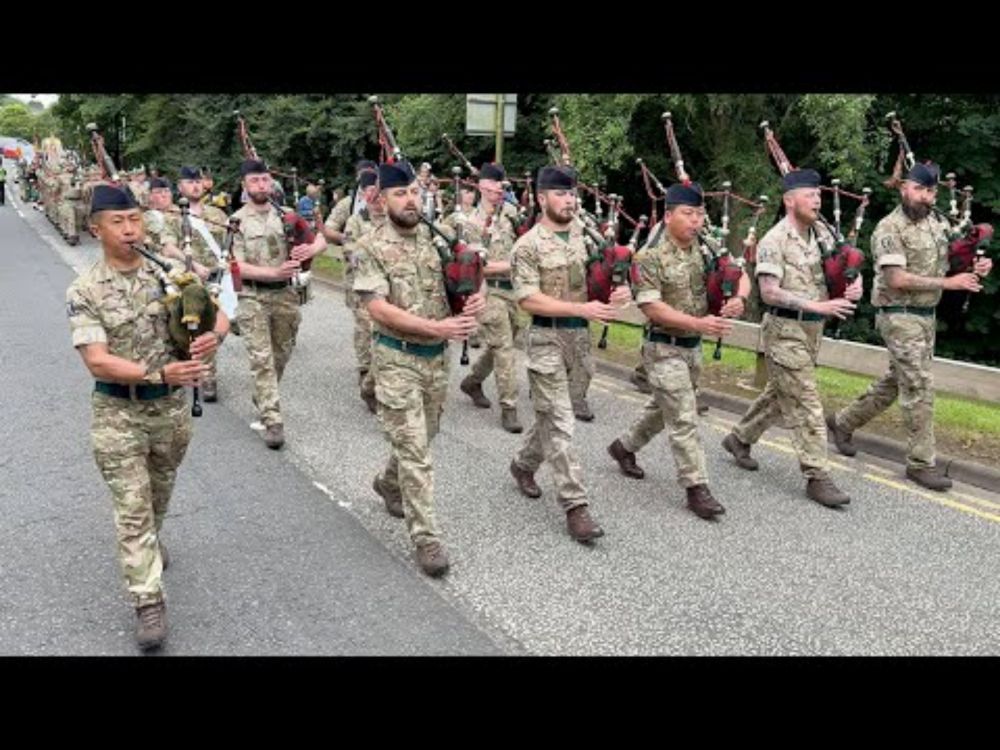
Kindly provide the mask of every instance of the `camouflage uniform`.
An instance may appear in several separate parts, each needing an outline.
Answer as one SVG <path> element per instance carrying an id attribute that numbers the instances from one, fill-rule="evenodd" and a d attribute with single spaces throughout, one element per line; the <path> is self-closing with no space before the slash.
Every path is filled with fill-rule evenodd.
<path id="1" fill-rule="evenodd" d="M 343 233 L 348 219 L 352 214 L 351 210 L 352 206 L 352 197 L 349 195 L 337 202 L 324 223 L 328 229 L 338 232 Z"/>
<path id="2" fill-rule="evenodd" d="M 810 479 L 825 476 L 828 469 L 827 430 L 815 376 L 815 367 L 821 342 L 825 320 L 800 320 L 777 316 L 768 312 L 762 321 L 762 334 L 769 378 L 766 388 L 752 404 L 733 432 L 742 443 L 754 444 L 769 427 L 781 417 L 785 425 L 793 431 L 792 440 L 803 474 Z M 812 233 L 809 242 L 804 241 L 786 216 L 766 233 L 759 243 L 756 275 L 768 274 L 777 277 L 782 288 L 810 301 L 825 301 L 828 297 L 819 244 Z M 803 317 L 815 317 L 804 313 Z"/>
<path id="3" fill-rule="evenodd" d="M 501 406 L 508 409 L 516 408 L 518 392 L 514 342 L 518 331 L 518 306 L 513 297 L 512 284 L 508 275 L 487 277 L 488 290 L 487 306 L 480 320 L 480 333 L 488 348 L 473 365 L 468 380 L 472 383 L 481 384 L 496 367 L 497 389 Z M 481 207 L 477 208 L 461 222 L 463 241 L 481 244 L 487 249 L 487 261 L 510 261 L 511 250 L 517 238 L 514 227 L 517 220 L 517 210 L 508 203 L 503 203 L 500 217 L 488 216 Z M 454 213 L 444 221 L 453 226 L 456 221 Z"/>
<path id="4" fill-rule="evenodd" d="M 678 482 L 684 488 L 707 483 L 704 450 L 699 436 L 695 389 L 702 367 L 701 335 L 695 331 L 662 327 L 649 323 L 643 350 L 643 363 L 653 395 L 645 407 L 642 417 L 619 438 L 626 451 L 637 452 L 669 424 L 670 448 L 676 465 Z M 695 241 L 687 250 L 677 246 L 665 230 L 653 245 L 648 245 L 635 256 L 639 271 L 636 300 L 639 305 L 660 301 L 681 312 L 696 317 L 704 317 L 708 311 L 704 253 L 709 252 Z M 647 340 L 651 338 L 673 337 L 673 343 Z"/>
<path id="5" fill-rule="evenodd" d="M 95 460 L 112 493 L 120 564 L 135 607 L 162 601 L 161 575 L 163 566 L 158 540 L 179 466 L 192 435 L 191 413 L 182 388 L 174 388 L 170 394 L 151 400 L 131 400 L 95 391 L 91 397 L 93 418 L 91 434 Z M 181 358 L 171 342 L 167 327 L 167 311 L 163 301 L 163 290 L 147 261 L 134 274 L 114 270 L 102 259 L 73 282 L 66 294 L 73 346 L 106 343 L 111 354 L 135 362 L 145 362 L 149 372 L 156 372 L 167 364 Z"/>
<path id="6" fill-rule="evenodd" d="M 59 176 L 59 196 L 57 208 L 58 228 L 66 239 L 75 243 L 79 239 L 77 230 L 75 205 L 81 199 L 81 192 L 71 169 L 66 169 Z"/>
<path id="7" fill-rule="evenodd" d="M 444 342 L 399 332 L 372 320 L 375 336 L 372 352 L 379 415 L 391 444 L 391 454 L 381 480 L 393 493 L 401 492 L 405 516 L 412 541 L 419 547 L 438 541 L 433 502 L 433 470 L 430 453 L 430 443 L 438 432 L 447 391 L 449 365 Z M 440 258 L 425 227 L 419 226 L 415 235 L 402 236 L 391 221 L 383 221 L 359 241 L 359 262 L 353 284 L 354 291 L 360 295 L 381 297 L 393 305 L 423 318 L 441 320 L 450 315 L 444 284 Z M 422 345 L 430 348 L 418 352 L 393 349 L 392 342 Z"/>
<path id="8" fill-rule="evenodd" d="M 346 283 L 345 296 L 345 304 L 352 311 L 355 323 L 354 332 L 354 347 L 358 363 L 359 379 L 363 395 L 375 395 L 375 377 L 372 367 L 372 324 L 370 316 L 365 305 L 361 304 L 353 288 L 353 284 L 358 263 L 358 241 L 364 237 L 383 221 L 384 217 L 370 217 L 367 207 L 361 213 L 349 215 L 343 230 L 346 236 L 343 246 L 345 265 L 344 279 Z"/>
<path id="9" fill-rule="evenodd" d="M 243 290 L 238 293 L 237 321 L 249 356 L 254 383 L 254 394 L 261 422 L 265 427 L 282 424 L 278 386 L 294 347 L 301 318 L 298 293 L 289 282 L 255 282 L 244 278 Z M 238 260 L 254 265 L 277 267 L 287 260 L 289 251 L 285 238 L 281 217 L 272 205 L 265 214 L 255 211 L 253 203 L 247 203 L 232 215 L 240 221 L 240 232 L 234 236 L 232 248 Z"/>
<path id="10" fill-rule="evenodd" d="M 519 469 L 533 474 L 546 458 L 550 463 L 556 484 L 558 501 L 564 512 L 588 504 L 580 465 L 572 445 L 575 418 L 570 399 L 569 385 L 575 371 L 584 366 L 581 355 L 584 350 L 589 351 L 590 334 L 585 320 L 581 318 L 558 319 L 564 326 L 532 325 L 527 331 L 526 350 L 530 392 L 536 418 L 528 433 L 526 443 L 514 460 Z M 581 229 L 575 224 L 571 225 L 568 242 L 563 240 L 545 226 L 537 224 L 515 243 L 512 251 L 514 298 L 519 301 L 539 292 L 558 300 L 583 303 L 587 301 L 586 278 L 586 261 L 588 256 Z M 570 322 L 578 327 L 565 327 Z"/>
<path id="11" fill-rule="evenodd" d="M 836 415 L 837 426 L 848 432 L 858 429 L 890 406 L 898 396 L 908 439 L 907 466 L 914 468 L 930 468 L 935 466 L 935 441 L 933 427 L 934 388 L 931 367 L 935 344 L 936 322 L 934 310 L 942 298 L 942 290 L 896 290 L 888 287 L 882 270 L 899 266 L 916 275 L 939 278 L 946 275 L 948 268 L 947 222 L 932 215 L 919 222 L 912 222 L 899 206 L 880 221 L 873 232 L 871 245 L 877 271 L 870 300 L 877 310 L 876 327 L 887 347 L 890 363 L 888 372 L 863 395 Z M 887 306 L 908 307 L 912 312 L 887 312 L 879 309 Z"/>
<path id="12" fill-rule="evenodd" d="M 173 208 L 165 213 L 155 212 L 163 216 L 163 224 L 158 237 L 160 246 L 170 243 L 183 250 L 182 238 L 183 234 L 181 215 L 178 209 Z M 191 250 L 194 261 L 212 270 L 220 268 L 222 263 L 212 250 L 199 231 L 195 230 L 192 233 Z M 205 220 L 206 228 L 221 248 L 225 236 L 228 217 L 220 210 L 211 206 L 203 206 L 201 217 Z M 211 391 L 217 382 L 216 354 L 203 359 L 204 364 L 209 368 L 204 378 L 204 385 Z M 154 211 L 146 211 L 147 216 Z"/>

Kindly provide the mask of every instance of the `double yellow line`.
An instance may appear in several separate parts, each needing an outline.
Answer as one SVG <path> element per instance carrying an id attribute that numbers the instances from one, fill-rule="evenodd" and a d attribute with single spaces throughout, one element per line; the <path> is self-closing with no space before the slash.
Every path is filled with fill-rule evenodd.
<path id="1" fill-rule="evenodd" d="M 858 474 L 871 482 L 892 488 L 961 512 L 967 513 L 1000 524 L 1000 504 L 989 500 L 953 490 L 943 494 L 932 494 L 884 476 L 893 474 L 892 472 L 874 464 L 864 463 L 865 468 L 880 474 L 866 472 L 830 458 L 831 467 L 850 473 Z M 644 404 L 648 401 L 648 395 L 628 390 L 608 379 L 595 377 L 590 386 L 611 395 Z M 762 439 L 758 443 L 784 453 L 794 454 L 794 450 L 786 438 L 778 438 L 774 440 Z M 728 433 L 734 425 L 736 421 L 725 421 L 712 417 L 703 423 L 719 433 Z"/>

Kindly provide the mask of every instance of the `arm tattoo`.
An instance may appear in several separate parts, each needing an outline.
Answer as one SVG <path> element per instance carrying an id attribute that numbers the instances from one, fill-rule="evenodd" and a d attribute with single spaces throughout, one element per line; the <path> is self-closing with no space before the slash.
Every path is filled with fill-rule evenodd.
<path id="1" fill-rule="evenodd" d="M 906 290 L 919 291 L 943 289 L 943 279 L 935 277 L 925 277 L 909 273 L 899 266 L 893 266 L 885 269 L 886 276 L 886 280 L 890 287 Z"/>
<path id="2" fill-rule="evenodd" d="M 767 274 L 762 274 L 759 278 L 759 285 L 762 298 L 765 304 L 799 311 L 810 301 L 794 293 L 780 287 L 780 281 L 777 277 Z"/>

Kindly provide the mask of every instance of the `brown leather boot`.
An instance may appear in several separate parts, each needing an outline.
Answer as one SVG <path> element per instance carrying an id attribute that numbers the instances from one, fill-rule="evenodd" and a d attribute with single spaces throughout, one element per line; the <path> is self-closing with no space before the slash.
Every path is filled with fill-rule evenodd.
<path id="1" fill-rule="evenodd" d="M 857 448 L 852 442 L 853 433 L 844 430 L 838 426 L 835 413 L 826 415 L 826 422 L 831 436 L 838 451 L 845 456 L 855 456 L 857 452 Z"/>
<path id="2" fill-rule="evenodd" d="M 732 431 L 723 441 L 721 446 L 736 458 L 737 465 L 744 469 L 754 471 L 758 469 L 759 465 L 757 461 L 751 457 L 750 452 L 751 446 L 740 441 Z"/>
<path id="3" fill-rule="evenodd" d="M 630 382 L 641 392 L 647 394 L 651 394 L 652 390 L 647 380 L 634 371 L 630 377 Z"/>
<path id="4" fill-rule="evenodd" d="M 815 478 L 810 478 L 807 483 L 807 488 L 806 493 L 809 498 L 827 507 L 835 507 L 850 504 L 850 497 L 839 489 L 834 483 L 828 474 Z"/>
<path id="5" fill-rule="evenodd" d="M 475 405 L 480 408 L 491 408 L 491 402 L 485 396 L 481 387 L 481 383 L 475 382 L 471 380 L 471 376 L 468 376 L 460 382 L 460 390 L 469 395 Z"/>
<path id="6" fill-rule="evenodd" d="M 627 451 L 624 447 L 620 439 L 617 439 L 607 447 L 607 451 L 618 464 L 622 473 L 630 477 L 638 479 L 644 478 L 644 471 L 637 464 L 635 458 L 635 453 Z"/>
<path id="7" fill-rule="evenodd" d="M 369 411 L 373 414 L 377 414 L 377 400 L 374 394 L 366 393 L 362 390 L 361 395 L 362 399 L 365 403 Z"/>
<path id="8" fill-rule="evenodd" d="M 274 424 L 266 427 L 263 436 L 264 441 L 268 447 L 274 450 L 280 449 L 284 445 L 285 439 L 282 424 Z"/>
<path id="9" fill-rule="evenodd" d="M 589 404 L 585 401 L 573 405 L 574 415 L 579 421 L 590 422 L 594 420 L 595 416 L 590 408 Z"/>
<path id="10" fill-rule="evenodd" d="M 373 481 L 373 488 L 375 492 L 383 498 L 387 512 L 391 515 L 397 518 L 404 518 L 403 502 L 401 494 L 397 491 L 393 491 L 380 475 L 376 475 Z"/>
<path id="11" fill-rule="evenodd" d="M 535 482 L 533 473 L 527 471 L 520 468 L 515 461 L 511 462 L 510 471 L 516 482 L 521 493 L 530 498 L 537 498 L 542 495 L 542 491 Z"/>
<path id="12" fill-rule="evenodd" d="M 604 535 L 604 531 L 593 519 L 590 515 L 586 505 L 581 505 L 569 510 L 566 515 L 567 521 L 567 528 L 570 536 L 575 540 L 581 542 L 589 542 Z"/>
<path id="13" fill-rule="evenodd" d="M 519 422 L 516 408 L 504 407 L 502 409 L 501 422 L 503 429 L 511 433 L 517 434 L 523 432 L 523 427 Z"/>
<path id="14" fill-rule="evenodd" d="M 427 544 L 418 546 L 416 550 L 416 555 L 417 561 L 424 573 L 431 577 L 439 577 L 447 573 L 450 566 L 448 556 L 441 542 L 433 541 Z"/>
<path id="15" fill-rule="evenodd" d="M 908 478 L 926 488 L 938 491 L 945 491 L 949 489 L 953 486 L 952 480 L 940 473 L 938 467 L 924 468 L 907 467 L 905 473 Z"/>
<path id="16" fill-rule="evenodd" d="M 725 513 L 724 507 L 714 498 L 706 484 L 699 484 L 686 488 L 687 500 L 687 507 L 698 516 L 703 519 L 710 519 L 717 515 Z"/>
<path id="17" fill-rule="evenodd" d="M 136 612 L 137 616 L 136 640 L 139 648 L 145 651 L 160 647 L 165 640 L 167 631 L 165 612 L 165 604 L 163 601 L 137 608 Z"/>

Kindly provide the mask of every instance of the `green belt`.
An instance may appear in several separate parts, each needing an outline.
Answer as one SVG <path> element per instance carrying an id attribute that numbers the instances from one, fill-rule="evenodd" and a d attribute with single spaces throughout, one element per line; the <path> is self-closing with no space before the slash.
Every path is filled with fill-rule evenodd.
<path id="1" fill-rule="evenodd" d="M 512 282 L 504 279 L 487 279 L 487 285 L 496 288 L 508 290 L 513 290 Z"/>
<path id="2" fill-rule="evenodd" d="M 554 328 L 587 328 L 588 322 L 586 319 L 577 317 L 552 317 L 537 315 L 533 315 L 532 320 L 532 325 L 541 327 Z"/>
<path id="3" fill-rule="evenodd" d="M 700 346 L 702 339 L 700 336 L 690 337 L 679 337 L 659 332 L 650 331 L 645 333 L 645 339 L 650 342 L 667 344 L 685 348 L 694 348 Z"/>
<path id="4" fill-rule="evenodd" d="M 892 306 L 876 307 L 877 313 L 899 313 L 910 314 L 927 317 L 934 317 L 936 312 L 935 307 L 921 307 L 901 306 L 896 305 Z"/>
<path id="5" fill-rule="evenodd" d="M 446 344 L 444 342 L 437 344 L 422 344 L 414 343 L 398 339 L 381 333 L 376 333 L 376 341 L 385 346 L 407 353 L 426 358 L 431 358 L 440 355 L 444 352 Z"/>
<path id="6" fill-rule="evenodd" d="M 110 396 L 126 399 L 143 401 L 156 400 L 167 396 L 180 387 L 163 384 L 152 385 L 148 384 L 139 384 L 131 386 L 122 384 L 99 381 L 95 381 L 95 391 Z"/>
<path id="7" fill-rule="evenodd" d="M 826 316 L 816 313 L 810 313 L 801 311 L 797 311 L 778 307 L 769 307 L 767 311 L 771 314 L 779 317 L 798 320 L 806 322 L 814 322 L 823 321 Z"/>

